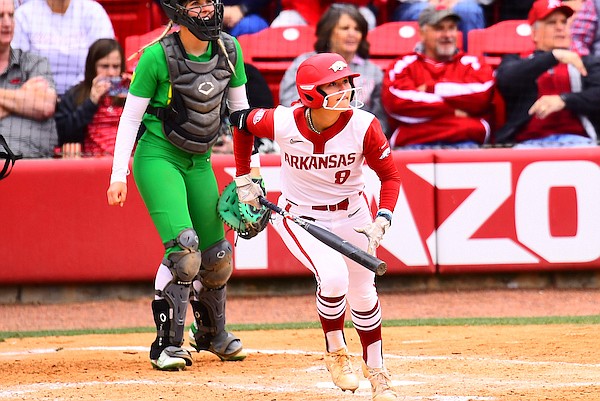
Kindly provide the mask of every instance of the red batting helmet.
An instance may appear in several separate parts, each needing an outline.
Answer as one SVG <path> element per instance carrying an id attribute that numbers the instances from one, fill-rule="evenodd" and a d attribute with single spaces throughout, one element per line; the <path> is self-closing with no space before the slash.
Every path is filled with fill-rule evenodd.
<path id="1" fill-rule="evenodd" d="M 351 71 L 343 57 L 336 53 L 319 53 L 307 59 L 301 63 L 297 71 L 296 80 L 296 85 L 302 104 L 310 108 L 319 108 L 324 106 L 325 98 L 326 94 L 322 91 L 318 90 L 318 86 L 344 78 L 349 77 L 352 87 L 354 87 L 353 78 L 358 77 L 360 74 Z"/>

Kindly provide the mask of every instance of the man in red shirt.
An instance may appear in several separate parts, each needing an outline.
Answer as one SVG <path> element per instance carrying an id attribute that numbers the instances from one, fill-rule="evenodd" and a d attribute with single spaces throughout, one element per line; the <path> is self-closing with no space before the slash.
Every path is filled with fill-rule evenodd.
<path id="1" fill-rule="evenodd" d="M 461 52 L 457 46 L 459 16 L 449 9 L 437 9 L 429 6 L 419 15 L 419 21 L 421 40 L 414 52 L 400 56 L 388 68 L 385 73 L 382 88 L 382 103 L 390 118 L 391 125 L 394 129 L 390 142 L 393 147 L 411 148 L 450 147 L 476 147 L 487 142 L 490 136 L 490 122 L 494 84 L 492 68 L 476 57 Z"/>

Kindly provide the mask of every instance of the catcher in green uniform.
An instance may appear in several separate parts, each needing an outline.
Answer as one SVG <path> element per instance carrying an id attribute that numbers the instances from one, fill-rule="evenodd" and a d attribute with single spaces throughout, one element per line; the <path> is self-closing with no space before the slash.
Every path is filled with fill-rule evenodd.
<path id="1" fill-rule="evenodd" d="M 194 321 L 189 333 L 190 344 L 198 351 L 208 350 L 226 361 L 242 360 L 246 357 L 240 338 L 225 330 L 226 284 L 232 272 L 232 246 L 225 238 L 223 224 L 217 212 L 219 192 L 211 161 L 211 151 L 218 138 L 220 125 L 227 108 L 232 111 L 248 108 L 245 85 L 246 79 L 241 50 L 236 39 L 221 31 L 223 16 L 223 5 L 220 0 L 161 0 L 162 7 L 171 21 L 160 38 L 145 47 L 135 70 L 118 129 L 110 185 L 107 194 L 109 204 L 123 206 L 127 196 L 128 163 L 139 131 L 144 132 L 137 144 L 133 162 L 133 174 L 140 193 L 165 247 L 164 257 L 157 270 L 155 281 L 155 296 L 152 307 L 157 334 L 150 348 L 150 359 L 154 368 L 161 370 L 181 370 L 193 363 L 190 352 L 183 348 L 186 314 L 188 303 L 193 307 Z M 252 178 L 247 181 L 247 187 L 260 191 L 257 153 L 254 158 Z M 168 34 L 173 22 L 180 26 L 179 32 Z"/>

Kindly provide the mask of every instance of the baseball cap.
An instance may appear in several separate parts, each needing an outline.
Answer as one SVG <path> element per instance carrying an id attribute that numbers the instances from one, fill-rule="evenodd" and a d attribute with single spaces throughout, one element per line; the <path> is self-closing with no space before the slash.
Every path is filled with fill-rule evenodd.
<path id="1" fill-rule="evenodd" d="M 536 0 L 533 4 L 529 12 L 528 17 L 528 21 L 530 25 L 533 25 L 536 21 L 543 20 L 548 17 L 552 13 L 558 11 L 563 13 L 567 18 L 573 15 L 574 11 L 572 8 L 565 4 L 563 4 L 561 0 Z"/>
<path id="2" fill-rule="evenodd" d="M 448 8 L 437 8 L 433 6 L 429 6 L 423 10 L 420 14 L 418 18 L 418 23 L 421 28 L 425 25 L 429 25 L 434 26 L 440 23 L 443 19 L 448 18 L 453 18 L 456 22 L 460 21 L 460 17 L 454 12 Z"/>

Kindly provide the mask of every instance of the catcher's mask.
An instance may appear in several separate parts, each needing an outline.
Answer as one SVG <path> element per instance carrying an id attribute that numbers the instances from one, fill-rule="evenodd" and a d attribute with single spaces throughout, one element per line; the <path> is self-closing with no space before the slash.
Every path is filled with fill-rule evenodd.
<path id="1" fill-rule="evenodd" d="M 221 0 L 198 1 L 184 0 L 161 0 L 162 7 L 168 17 L 175 23 L 187 27 L 194 36 L 203 41 L 212 41 L 218 39 L 222 29 L 224 10 L 223 4 Z"/>
<path id="2" fill-rule="evenodd" d="M 361 74 L 352 72 L 344 58 L 340 55 L 336 53 L 319 53 L 303 61 L 298 68 L 296 78 L 296 85 L 302 104 L 310 108 L 322 108 L 333 110 L 346 110 L 363 107 L 364 103 L 356 98 L 355 94 L 359 93 L 361 88 L 356 88 L 353 80 Z M 351 89 L 348 89 L 327 95 L 319 86 L 337 81 L 345 77 L 350 81 Z M 338 95 L 342 93 L 344 97 L 348 96 L 350 101 L 350 106 L 345 108 L 339 106 L 341 99 L 333 106 L 328 106 L 328 98 Z"/>
<path id="3" fill-rule="evenodd" d="M 23 156 L 14 154 L 9 147 L 4 137 L 0 134 L 0 164 L 4 159 L 4 163 L 0 165 L 0 180 L 8 176 L 12 170 L 16 160 L 24 158 Z"/>
<path id="4" fill-rule="evenodd" d="M 239 237 L 246 239 L 252 238 L 265 229 L 270 220 L 271 211 L 262 205 L 259 210 L 245 203 L 239 201 L 237 194 L 235 181 L 232 181 L 223 191 L 217 203 L 217 212 L 224 223 L 229 227 L 238 233 Z M 261 178 L 258 182 L 266 193 Z"/>

